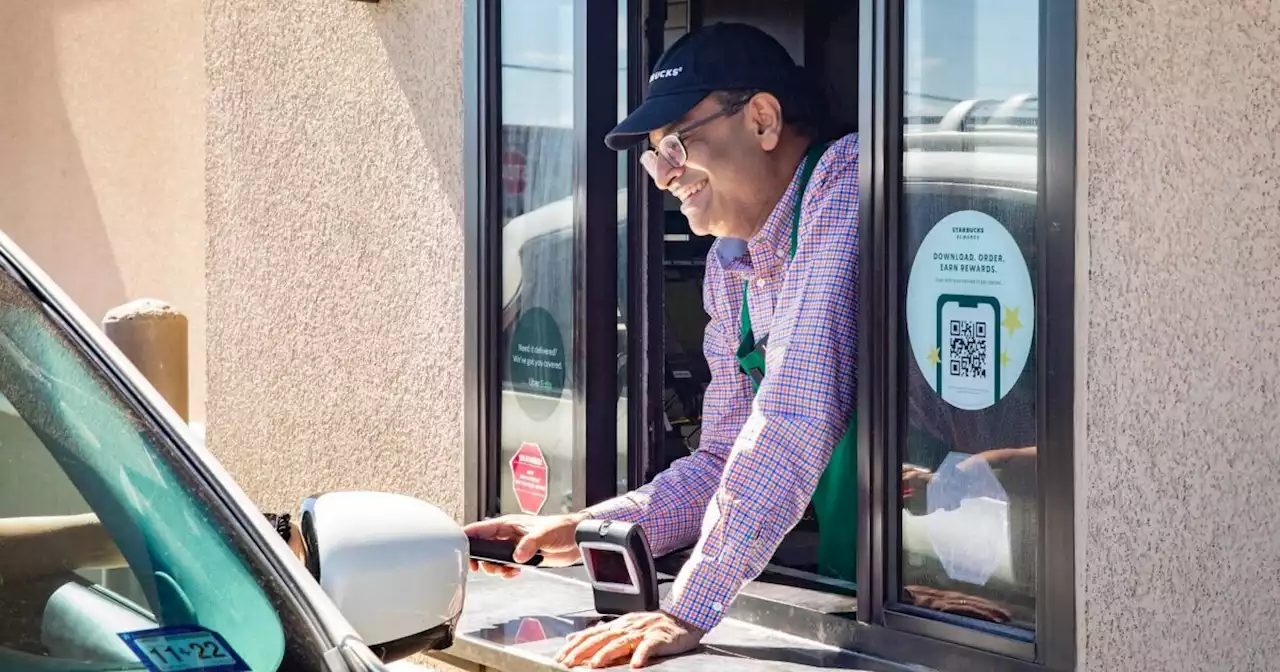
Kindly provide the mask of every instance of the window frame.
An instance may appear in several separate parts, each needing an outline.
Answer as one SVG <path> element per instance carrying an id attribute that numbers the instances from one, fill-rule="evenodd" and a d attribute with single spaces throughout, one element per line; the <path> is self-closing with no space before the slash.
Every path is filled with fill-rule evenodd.
<path id="1" fill-rule="evenodd" d="M 1077 0 L 1041 0 L 1039 37 L 1041 83 L 1037 227 L 1037 346 L 1038 504 L 1040 508 L 1036 630 L 1030 643 L 906 612 L 897 601 L 898 529 L 901 523 L 898 486 L 901 310 L 897 220 L 902 182 L 903 7 L 899 1 L 858 0 L 858 124 L 863 155 L 859 170 L 862 280 L 860 320 L 859 470 L 862 475 L 858 517 L 859 592 L 856 598 L 765 580 L 752 581 L 730 610 L 731 616 L 858 653 L 938 667 L 1017 671 L 1074 669 L 1077 654 L 1074 478 L 1075 390 Z M 501 104 L 498 0 L 464 0 L 464 62 L 466 214 L 466 280 L 465 518 L 473 521 L 497 511 L 500 461 L 498 450 L 496 335 L 500 236 L 497 179 Z M 612 496 L 616 477 L 615 407 L 617 338 L 614 318 L 591 321 L 583 306 L 614 305 L 618 262 L 615 230 L 594 238 L 581 228 L 585 217 L 613 216 L 618 177 L 610 166 L 602 180 L 574 169 L 576 254 L 595 254 L 575 272 L 575 370 L 582 372 L 575 383 L 581 406 L 575 457 L 574 505 L 579 507 Z M 662 204 L 658 190 L 633 165 L 628 174 L 627 293 L 628 487 L 634 488 L 654 478 L 663 439 L 664 324 Z M 575 108 L 574 149 L 578 167 L 616 159 L 601 140 L 615 121 L 617 86 L 616 4 L 575 0 L 575 66 Z M 662 0 L 628 0 L 628 100 L 633 109 L 645 92 L 646 76 L 660 56 L 667 8 Z M 662 560 L 664 571 L 677 572 L 683 553 Z"/>
<path id="2" fill-rule="evenodd" d="M 463 520 L 476 521 L 498 511 L 498 413 L 499 369 L 488 354 L 498 352 L 499 303 L 496 296 L 501 284 L 501 268 L 496 258 L 500 251 L 500 229 L 495 215 L 501 211 L 491 169 L 501 165 L 499 117 L 494 111 L 501 111 L 500 80 L 495 76 L 500 62 L 499 0 L 463 0 L 464 183 L 464 465 Z"/>
<path id="3" fill-rule="evenodd" d="M 657 475 L 664 423 L 663 383 L 666 371 L 664 345 L 665 315 L 663 309 L 664 248 L 663 209 L 660 191 L 639 167 L 637 150 L 629 150 L 629 213 L 638 213 L 628 221 L 628 390 L 631 402 L 628 409 L 628 489 L 634 489 L 650 481 Z M 647 92 L 648 80 L 644 75 L 654 68 L 665 47 L 663 38 L 667 15 L 666 2 L 653 3 L 646 0 L 628 0 L 628 110 L 636 108 Z"/>
<path id="4" fill-rule="evenodd" d="M 615 496 L 617 488 L 617 285 L 619 272 L 617 223 L 618 157 L 604 144 L 604 137 L 617 123 L 617 38 L 618 12 L 616 2 L 574 0 L 574 141 L 573 196 L 575 257 L 574 262 L 574 412 L 573 507 L 575 511 Z"/>
<path id="5" fill-rule="evenodd" d="M 572 291 L 574 305 L 572 358 L 574 419 L 573 506 L 576 510 L 617 495 L 617 321 L 613 310 L 602 310 L 603 305 L 617 307 L 618 249 L 617 228 L 605 225 L 587 226 L 587 222 L 617 221 L 618 157 L 602 140 L 617 123 L 617 4 L 574 0 L 573 23 L 573 169 L 572 178 L 574 261 Z M 501 0 L 463 0 L 464 178 L 464 456 L 464 519 L 471 522 L 498 513 L 501 499 L 501 409 L 500 307 L 502 237 L 501 162 L 502 143 Z M 628 424 L 633 426 L 648 416 L 636 413 L 637 390 L 648 390 L 647 373 L 628 366 Z M 637 48 L 638 0 L 628 0 L 629 53 Z M 628 326 L 628 353 L 641 352 L 648 340 Z M 634 324 L 650 302 L 638 303 L 628 293 L 628 320 Z M 628 227 L 628 249 L 637 235 L 647 235 L 642 227 Z M 636 431 L 629 427 L 629 448 L 635 446 Z M 638 176 L 627 179 L 631 193 Z M 629 55 L 628 68 L 639 63 Z"/>
<path id="6" fill-rule="evenodd" d="M 860 0 L 860 126 L 864 160 L 860 167 L 863 288 L 861 294 L 859 416 L 868 420 L 860 425 L 859 469 L 869 476 L 860 500 L 859 575 L 858 621 L 871 625 L 877 636 L 864 638 L 859 649 L 874 654 L 912 653 L 915 661 L 954 659 L 947 649 L 964 652 L 987 670 L 1072 669 L 1076 658 L 1073 441 L 1074 437 L 1076 109 L 1076 0 L 1041 0 L 1039 26 L 1041 99 L 1036 238 L 1040 256 L 1035 282 L 1042 309 L 1037 311 L 1037 470 L 1040 548 L 1037 563 L 1037 627 L 1030 643 L 914 614 L 897 600 L 901 513 L 899 479 L 903 386 L 900 345 L 903 341 L 899 218 L 902 192 L 903 70 L 904 27 L 902 2 Z M 932 656 L 920 638 L 947 645 Z"/>

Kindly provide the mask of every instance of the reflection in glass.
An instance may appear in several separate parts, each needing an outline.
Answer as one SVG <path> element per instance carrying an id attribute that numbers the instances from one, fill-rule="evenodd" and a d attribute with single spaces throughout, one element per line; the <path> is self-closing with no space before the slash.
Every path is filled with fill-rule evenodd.
<path id="1" fill-rule="evenodd" d="M 909 0 L 905 3 L 903 208 L 904 314 L 908 345 L 904 363 L 908 403 L 902 470 L 901 601 L 925 609 L 1034 631 L 1038 519 L 1036 472 L 1036 419 L 1035 296 L 1038 142 L 1039 4 L 1016 0 Z"/>
<path id="2" fill-rule="evenodd" d="M 502 513 L 534 512 L 546 514 L 568 512 L 572 503 L 573 420 L 573 277 L 574 245 L 572 188 L 573 164 L 573 0 L 503 0 L 501 4 L 501 141 L 502 175 L 501 331 L 499 352 L 502 388 L 500 416 L 500 507 Z"/>

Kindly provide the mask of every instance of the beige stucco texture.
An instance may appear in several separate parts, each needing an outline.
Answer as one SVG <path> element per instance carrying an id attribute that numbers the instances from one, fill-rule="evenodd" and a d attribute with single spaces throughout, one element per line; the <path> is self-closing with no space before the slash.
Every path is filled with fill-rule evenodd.
<path id="1" fill-rule="evenodd" d="M 1280 4 L 1272 0 L 1168 0 L 1147 3 L 1086 0 L 1082 46 L 1087 64 L 1087 208 L 1088 249 L 1086 434 L 1076 445 L 1082 454 L 1083 535 L 1083 660 L 1089 670 L 1280 670 L 1280 326 Z"/>
<path id="2" fill-rule="evenodd" d="M 208 92 L 207 177 L 207 274 L 209 317 L 209 445 L 260 506 L 295 507 L 301 496 L 323 489 L 386 489 L 421 497 L 459 516 L 462 490 L 463 314 L 461 3 L 411 0 L 375 4 L 329 0 L 276 3 L 205 0 Z"/>
<path id="3" fill-rule="evenodd" d="M 37 2 L 6 2 L 0 24 L 0 225 L 94 320 L 101 320 L 109 309 L 137 298 L 164 299 L 189 316 L 191 419 L 204 417 L 204 137 L 203 18 L 199 2 L 157 2 L 153 0 L 41 0 Z"/>

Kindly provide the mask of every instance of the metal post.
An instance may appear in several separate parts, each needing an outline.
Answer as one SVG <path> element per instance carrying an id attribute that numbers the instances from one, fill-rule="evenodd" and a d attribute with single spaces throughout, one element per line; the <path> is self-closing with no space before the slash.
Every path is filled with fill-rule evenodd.
<path id="1" fill-rule="evenodd" d="M 152 299 L 141 299 L 117 307 L 109 311 L 103 319 L 103 327 L 106 334 L 152 385 L 169 403 L 185 423 L 189 418 L 188 321 L 185 315 L 163 301 Z"/>

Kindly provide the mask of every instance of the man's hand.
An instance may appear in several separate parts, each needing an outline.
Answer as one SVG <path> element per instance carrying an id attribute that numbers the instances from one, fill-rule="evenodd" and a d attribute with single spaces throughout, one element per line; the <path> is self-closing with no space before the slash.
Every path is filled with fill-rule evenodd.
<path id="1" fill-rule="evenodd" d="M 468 537 L 493 540 L 519 540 L 512 557 L 517 562 L 525 562 L 539 552 L 543 555 L 542 567 L 558 567 L 569 566 L 581 560 L 581 553 L 574 540 L 577 525 L 586 518 L 585 513 L 554 516 L 509 515 L 470 524 L 462 529 Z M 520 568 L 473 560 L 469 563 L 472 571 L 483 571 L 487 574 L 511 578 L 519 574 Z"/>
<path id="2" fill-rule="evenodd" d="M 697 647 L 705 633 L 663 612 L 649 612 L 629 614 L 570 635 L 564 648 L 556 657 L 556 662 L 570 668 L 581 666 L 592 668 L 609 667 L 629 658 L 631 668 L 644 667 L 652 658 L 669 656 L 687 652 Z"/>

